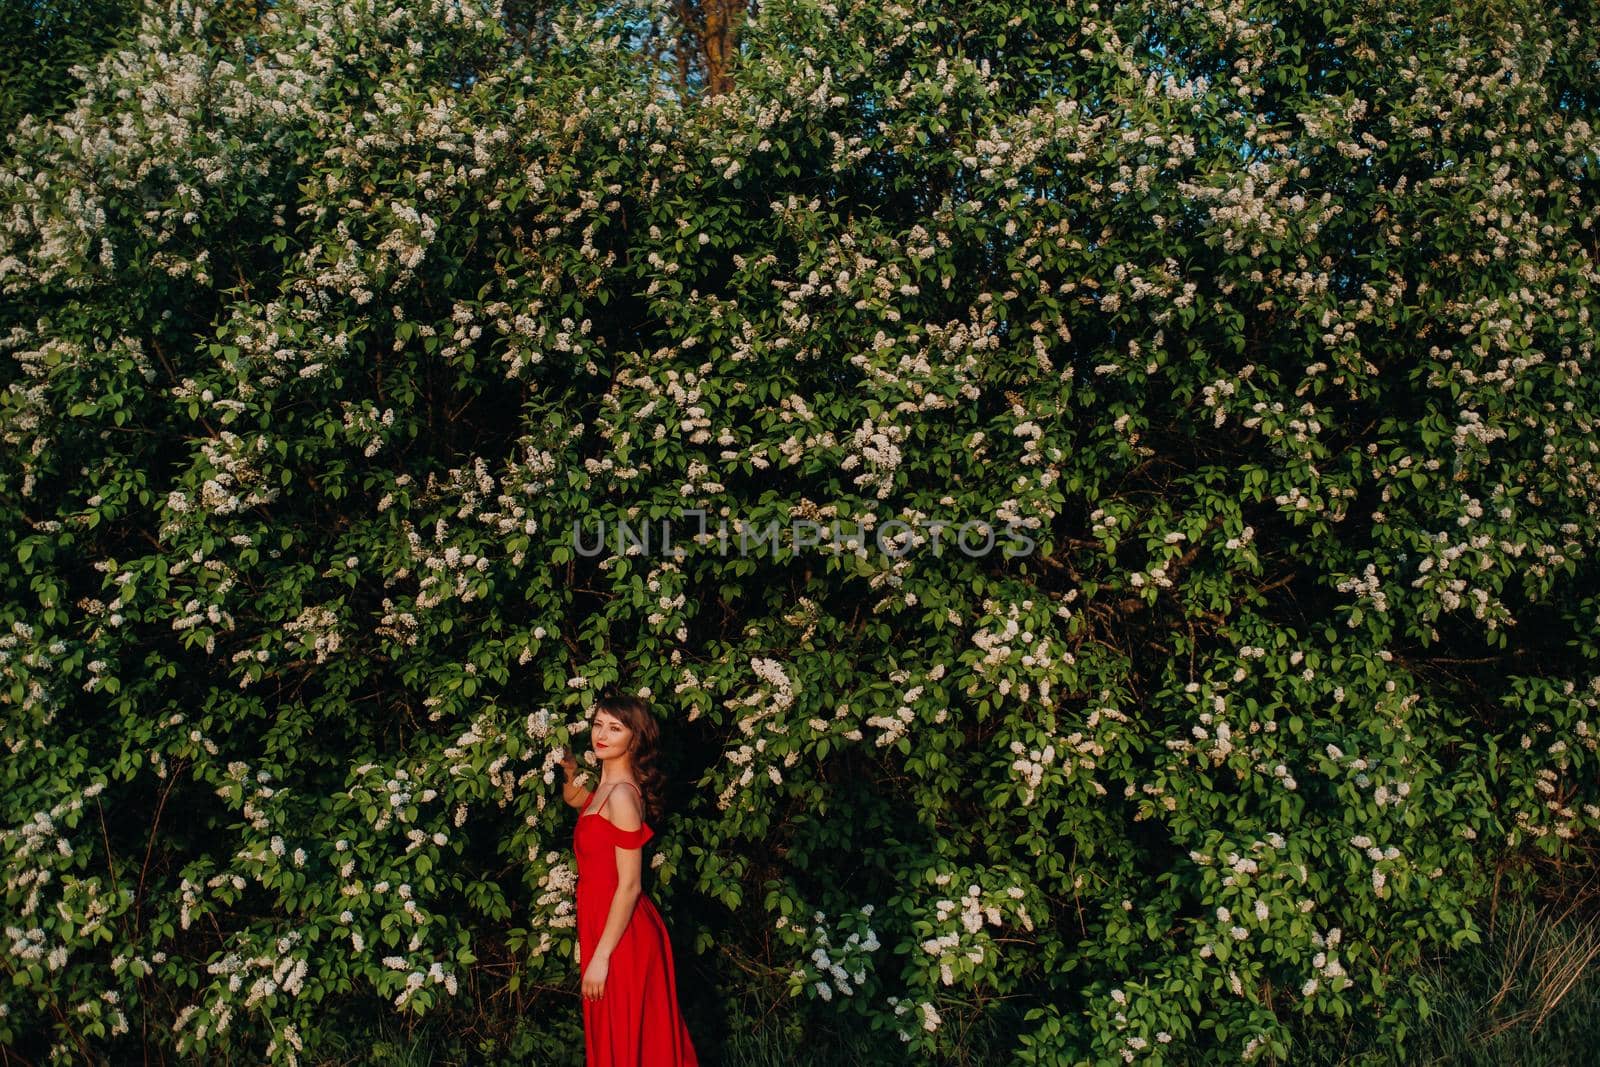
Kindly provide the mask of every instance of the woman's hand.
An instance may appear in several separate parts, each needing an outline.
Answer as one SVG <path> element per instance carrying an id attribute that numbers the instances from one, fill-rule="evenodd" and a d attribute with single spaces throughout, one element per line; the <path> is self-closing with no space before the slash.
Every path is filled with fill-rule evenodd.
<path id="1" fill-rule="evenodd" d="M 591 961 L 583 977 L 582 984 L 582 991 L 583 999 L 587 1001 L 595 1001 L 601 997 L 609 970 L 609 958 L 596 955 Z"/>
<path id="2" fill-rule="evenodd" d="M 568 783 L 572 782 L 577 771 L 577 762 L 570 749 L 564 749 L 561 756 L 560 763 L 564 771 L 565 779 Z"/>

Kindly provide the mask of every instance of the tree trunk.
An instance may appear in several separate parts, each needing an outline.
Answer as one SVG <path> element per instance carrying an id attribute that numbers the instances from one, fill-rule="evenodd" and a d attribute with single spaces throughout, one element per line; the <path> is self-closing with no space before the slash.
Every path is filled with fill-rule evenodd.
<path id="1" fill-rule="evenodd" d="M 730 67 L 737 50 L 738 35 L 749 10 L 747 0 L 678 0 L 677 11 L 681 26 L 683 48 L 680 52 L 680 65 L 687 66 L 691 50 L 703 73 L 706 92 L 712 96 L 731 90 L 733 83 Z"/>

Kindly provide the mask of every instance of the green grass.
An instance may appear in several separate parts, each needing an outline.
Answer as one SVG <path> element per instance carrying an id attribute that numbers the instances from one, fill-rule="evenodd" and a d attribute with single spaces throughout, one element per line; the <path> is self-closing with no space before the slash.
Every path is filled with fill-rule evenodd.
<path id="1" fill-rule="evenodd" d="M 1409 1063 L 1537 1067 L 1600 1063 L 1600 913 L 1585 917 L 1557 912 L 1554 906 L 1538 908 L 1519 902 L 1498 918 L 1493 936 L 1429 970 L 1432 1013 L 1407 1057 Z"/>
<path id="2" fill-rule="evenodd" d="M 1421 971 L 1430 1014 L 1416 1022 L 1402 1049 L 1385 1048 L 1376 1041 L 1374 1027 L 1363 1019 L 1341 1025 L 1323 1021 L 1307 1027 L 1287 1062 L 1345 1067 L 1413 1067 L 1573 1067 L 1600 1062 L 1600 896 L 1586 887 L 1562 904 L 1513 899 L 1487 921 L 1484 942 L 1426 962 Z"/>

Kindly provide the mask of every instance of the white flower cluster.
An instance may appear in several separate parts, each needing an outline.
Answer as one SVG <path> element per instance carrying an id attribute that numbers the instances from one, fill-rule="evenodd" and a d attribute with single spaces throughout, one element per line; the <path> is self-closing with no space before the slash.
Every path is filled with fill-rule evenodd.
<path id="1" fill-rule="evenodd" d="M 1249 376 L 1240 373 L 1239 378 L 1220 378 L 1202 389 L 1204 406 L 1215 408 L 1213 423 L 1214 428 L 1220 428 L 1228 417 L 1228 408 L 1224 403 L 1225 398 L 1234 396 L 1237 391 L 1239 381 Z"/>
<path id="2" fill-rule="evenodd" d="M 182 574 L 191 563 L 201 565 L 206 571 L 219 576 L 216 581 L 205 590 L 207 602 L 203 603 L 200 597 L 190 597 L 183 605 L 183 614 L 172 618 L 171 629 L 179 632 L 195 629 L 206 623 L 230 631 L 235 628 L 234 617 L 222 607 L 226 597 L 238 581 L 236 572 L 221 560 L 206 559 L 202 551 L 196 548 L 187 559 L 180 559 L 171 566 L 168 574 L 175 576 Z M 207 633 L 204 647 L 207 655 L 215 653 L 215 633 Z"/>
<path id="3" fill-rule="evenodd" d="M 76 822 L 73 814 L 83 807 L 84 799 L 98 795 L 104 784 L 95 782 L 76 795 L 58 802 L 47 811 L 37 811 L 17 828 L 0 831 L 0 857 L 4 860 L 6 895 L 26 891 L 13 915 L 26 918 L 51 907 L 41 899 L 46 887 L 56 881 L 54 867 L 68 872 L 79 862 L 72 845 L 56 826 L 56 820 Z M 8 924 L 3 932 L 10 941 L 8 952 L 14 957 L 32 961 L 43 959 L 48 970 L 58 971 L 65 967 L 75 947 L 95 941 L 114 902 L 115 893 L 105 894 L 103 880 L 67 877 L 58 883 L 59 897 L 52 903 L 55 914 L 68 922 L 66 939 L 53 944 L 43 927 L 24 928 Z"/>
<path id="4" fill-rule="evenodd" d="M 446 971 L 442 963 L 435 960 L 426 972 L 412 968 L 412 963 L 404 956 L 392 955 L 383 958 L 382 962 L 385 968 L 397 971 L 408 971 L 404 986 L 394 998 L 395 1007 L 403 1007 L 425 983 L 430 982 L 436 985 L 443 985 L 450 996 L 457 992 L 457 979 L 454 971 Z"/>
<path id="5" fill-rule="evenodd" d="M 1234 752 L 1238 751 L 1252 758 L 1252 770 L 1259 774 L 1268 775 L 1289 791 L 1298 790 L 1298 781 L 1285 763 L 1259 758 L 1264 752 L 1248 742 L 1243 748 L 1235 742 L 1260 734 L 1276 734 L 1280 725 L 1273 719 L 1257 719 L 1249 722 L 1245 738 L 1235 734 L 1232 724 L 1217 717 L 1228 711 L 1227 694 L 1214 692 L 1209 695 L 1212 711 L 1199 713 L 1197 724 L 1189 728 L 1193 740 L 1186 738 L 1167 739 L 1164 743 L 1169 750 L 1197 756 L 1202 767 L 1223 765 Z M 1201 691 L 1199 683 L 1190 682 L 1184 688 L 1185 693 L 1194 694 Z M 1234 681 L 1242 680 L 1247 674 L 1242 666 L 1236 670 Z M 1253 651 L 1247 647 L 1241 651 L 1241 658 L 1249 658 Z M 1227 682 L 1214 683 L 1224 688 Z"/>
<path id="6" fill-rule="evenodd" d="M 554 718 L 548 706 L 541 706 L 526 716 L 524 723 L 524 729 L 528 737 L 536 742 L 544 742 L 549 736 L 554 724 Z"/>
<path id="7" fill-rule="evenodd" d="M 424 786 L 421 780 L 414 779 L 411 773 L 404 768 L 396 768 L 392 776 L 383 782 L 375 798 L 381 801 L 378 815 L 373 824 L 373 829 L 378 832 L 388 827 L 392 820 L 397 823 L 409 823 L 414 818 L 407 811 L 412 802 L 426 804 L 438 798 L 437 789 Z M 377 767 L 370 763 L 355 769 L 359 778 Z"/>
<path id="8" fill-rule="evenodd" d="M 880 425 L 869 417 L 854 433 L 851 441 L 852 449 L 840 463 L 840 469 L 848 473 L 865 463 L 865 471 L 855 477 L 854 484 L 864 489 L 875 489 L 877 499 L 885 499 L 893 489 L 895 474 L 903 459 L 899 446 L 910 436 L 908 428 L 891 424 Z"/>
<path id="9" fill-rule="evenodd" d="M 823 911 L 813 912 L 814 926 L 792 923 L 782 914 L 776 919 L 775 926 L 789 943 L 799 945 L 802 951 L 810 950 L 807 957 L 793 972 L 793 979 L 803 983 L 812 994 L 826 1001 L 831 1000 L 835 989 L 843 996 L 851 996 L 865 984 L 872 961 L 871 955 L 881 947 L 875 931 L 864 923 L 873 913 L 874 905 L 870 903 L 861 907 L 855 915 L 849 917 L 852 925 L 865 928 L 852 930 L 838 945 L 832 943 L 838 932 L 830 934 Z"/>
<path id="10" fill-rule="evenodd" d="M 1396 846 L 1380 847 L 1374 844 L 1371 838 L 1365 835 L 1358 835 L 1349 840 L 1352 846 L 1362 851 L 1373 864 L 1370 877 L 1374 895 L 1380 897 L 1385 895 L 1387 872 L 1395 866 L 1395 861 L 1403 859 L 1400 851 Z"/>
<path id="11" fill-rule="evenodd" d="M 204 883 L 193 882 L 185 875 L 180 882 L 180 928 L 189 929 L 196 914 L 206 914 L 209 906 L 204 901 L 199 892 L 202 888 L 222 889 L 222 895 L 237 894 L 243 891 L 247 881 L 242 875 L 228 870 L 212 876 Z"/>
<path id="12" fill-rule="evenodd" d="M 1342 935 L 1341 929 L 1336 927 L 1329 930 L 1326 936 L 1316 932 L 1311 935 L 1314 947 L 1318 950 L 1312 959 L 1312 965 L 1316 970 L 1316 974 L 1306 980 L 1301 987 L 1302 996 L 1311 997 L 1320 989 L 1323 978 L 1332 980 L 1335 990 L 1348 982 L 1346 971 L 1334 952 L 1340 942 Z"/>
<path id="13" fill-rule="evenodd" d="M 720 810 L 728 810 L 736 794 L 750 785 L 756 775 L 756 757 L 764 754 L 771 739 L 780 738 L 788 733 L 788 725 L 782 721 L 785 713 L 796 703 L 797 695 L 793 682 L 780 661 L 761 657 L 751 657 L 751 669 L 761 683 L 748 696 L 728 701 L 729 710 L 753 709 L 739 718 L 738 727 L 744 737 L 754 737 L 758 729 L 768 736 L 755 737 L 754 743 L 744 743 L 724 754 L 728 765 L 740 770 L 719 793 L 717 802 Z M 765 775 L 776 785 L 782 782 L 782 773 L 776 765 L 767 765 Z M 784 766 L 791 766 L 799 760 L 800 750 L 792 747 L 783 759 Z"/>
<path id="14" fill-rule="evenodd" d="M 1011 752 L 1018 757 L 1011 763 L 1011 769 L 1017 772 L 1025 784 L 1024 805 L 1031 805 L 1035 799 L 1046 768 L 1054 764 L 1056 753 L 1054 744 L 1047 742 L 1042 749 L 1036 748 L 1028 748 L 1022 741 L 1013 739 L 1009 747 Z"/>
<path id="15" fill-rule="evenodd" d="M 228 1029 L 236 1005 L 232 997 L 250 984 L 242 1007 L 248 1012 L 267 998 L 279 994 L 294 997 L 302 991 L 308 968 L 307 957 L 292 952 L 302 936 L 299 931 L 292 931 L 276 938 L 269 950 L 248 958 L 235 951 L 207 965 L 207 972 L 220 980 L 211 987 L 217 994 L 208 1007 L 208 1019 L 198 1024 L 192 1033 L 181 1033 L 177 1046 L 181 1052 L 210 1034 L 221 1034 Z M 173 1022 L 174 1032 L 184 1031 L 201 1006 L 193 1002 L 182 1009 Z M 157 953 L 159 963 L 165 957 Z"/>
<path id="16" fill-rule="evenodd" d="M 369 458 L 376 456 L 386 444 L 384 430 L 393 426 L 396 415 L 394 408 L 387 408 L 381 412 L 369 399 L 360 406 L 348 400 L 340 402 L 343 412 L 343 429 L 347 440 L 362 444 L 364 457 Z"/>
<path id="17" fill-rule="evenodd" d="M 1247 164 L 1242 174 L 1230 173 L 1225 184 L 1213 185 L 1180 181 L 1178 187 L 1182 196 L 1207 205 L 1210 226 L 1220 235 L 1224 250 L 1231 252 L 1247 249 L 1253 258 L 1265 252 L 1265 241 L 1308 240 L 1315 236 L 1324 223 L 1344 209 L 1328 192 L 1313 200 L 1300 193 L 1285 194 L 1284 177 L 1275 175 L 1265 160 Z"/>
<path id="18" fill-rule="evenodd" d="M 920 942 L 922 951 L 936 962 L 940 981 L 946 987 L 956 983 L 955 967 L 960 964 L 965 972 L 973 970 L 994 959 L 993 942 L 984 929 L 986 924 L 1001 927 L 1012 919 L 1030 933 L 1034 928 L 1034 922 L 1024 902 L 1026 891 L 1021 885 L 1013 884 L 997 889 L 986 890 L 974 881 L 959 898 L 935 900 L 932 926 L 941 932 Z M 955 877 L 949 872 L 940 872 L 933 879 L 935 885 L 948 885 Z"/>
<path id="19" fill-rule="evenodd" d="M 301 936 L 299 931 L 292 931 L 276 939 L 272 950 L 247 959 L 236 952 L 229 952 L 223 959 L 206 965 L 208 973 L 225 979 L 224 984 L 229 994 L 238 993 L 249 980 L 249 990 L 242 1006 L 248 1011 L 264 998 L 280 992 L 294 997 L 302 990 L 308 969 L 308 959 L 303 955 L 295 955 L 291 952 Z M 214 1032 L 221 1032 L 226 1023 L 213 1019 Z M 219 996 L 217 1005 L 223 1004 L 226 998 Z"/>
<path id="20" fill-rule="evenodd" d="M 459 780 L 463 775 L 482 774 L 487 778 L 488 785 L 497 792 L 496 803 L 504 809 L 514 801 L 518 785 L 554 767 L 555 757 L 554 751 L 546 751 L 543 768 L 531 768 L 520 775 L 511 766 L 511 724 L 501 721 L 499 710 L 489 707 L 478 714 L 467 729 L 442 751 L 445 773 L 451 780 Z M 475 768 L 473 748 L 484 754 L 493 753 L 493 758 L 480 770 Z M 548 800 L 542 791 L 535 794 L 535 801 L 541 812 Z M 576 735 L 580 724 L 568 724 L 569 734 Z M 430 789 L 425 798 L 431 800 L 433 795 Z"/>
<path id="21" fill-rule="evenodd" d="M 1045 455 L 1038 444 L 1042 442 L 1045 432 L 1033 419 L 1027 419 L 1011 427 L 1011 434 L 1025 439 L 1022 443 L 1022 463 L 1033 465 L 1045 461 Z M 1052 459 L 1059 459 L 1059 449 L 1051 446 Z"/>
<path id="22" fill-rule="evenodd" d="M 55 331 L 43 331 L 33 334 L 20 326 L 14 327 L 4 340 L 18 371 L 6 389 L 9 417 L 0 420 L 0 440 L 19 461 L 24 474 L 20 489 L 20 496 L 32 498 L 36 486 L 35 459 L 49 454 L 55 439 L 46 429 L 60 425 L 51 408 L 56 389 L 52 385 L 52 372 L 82 372 L 100 355 L 87 351 L 83 345 L 52 335 Z M 6 246 L 0 237 L 0 283 L 22 263 L 18 258 L 6 254 Z M 140 367 L 148 369 L 147 380 L 154 379 L 154 370 L 139 352 Z M 25 348 L 30 341 L 39 347 Z M 96 211 L 103 218 L 103 208 Z"/>
<path id="23" fill-rule="evenodd" d="M 15 958 L 32 962 L 46 957 L 47 936 L 42 928 L 37 927 L 26 930 L 8 925 L 5 930 L 6 936 L 12 940 L 7 952 Z M 51 970 L 57 970 L 64 966 L 69 955 L 69 951 L 65 945 L 54 945 L 48 952 L 47 966 Z"/>
<path id="24" fill-rule="evenodd" d="M 246 761 L 235 760 L 228 762 L 224 777 L 227 783 L 217 787 L 214 791 L 217 796 L 240 803 L 242 813 L 253 829 L 264 833 L 271 829 L 272 823 L 267 807 L 263 807 L 259 802 L 269 800 L 278 793 L 269 783 L 272 779 L 271 772 L 262 768 L 252 776 Z M 173 719 L 178 720 L 181 716 L 174 714 Z"/>
<path id="25" fill-rule="evenodd" d="M 538 526 L 516 494 L 547 482 L 524 466 L 510 462 L 502 474 L 503 491 L 496 495 L 497 481 L 483 456 L 474 456 L 470 465 L 448 470 L 441 476 L 431 471 L 416 499 L 408 501 L 413 509 L 429 503 L 453 507 L 455 520 L 473 519 L 506 537 L 531 535 Z M 467 533 L 468 547 L 453 542 L 451 518 L 440 516 L 434 521 L 431 545 L 427 545 L 409 517 L 399 521 L 408 549 L 407 564 L 418 562 L 419 580 L 412 608 L 422 612 L 454 598 L 465 604 L 485 596 L 492 586 L 486 576 L 491 566 L 490 554 L 475 547 L 482 535 Z M 395 618 L 384 618 L 385 626 L 398 628 L 397 636 L 410 642 L 417 624 L 414 612 L 399 613 L 388 600 L 384 606 Z M 384 578 L 388 587 L 412 577 L 411 565 L 399 566 Z M 529 463 L 548 468 L 548 456 L 530 450 Z M 491 496 L 503 506 L 500 512 L 483 507 Z M 379 511 L 393 505 L 392 492 L 380 501 Z M 526 550 L 521 548 L 512 555 L 519 566 Z M 395 479 L 401 487 L 409 483 L 409 475 Z"/>
<path id="26" fill-rule="evenodd" d="M 1600 746 L 1600 734 L 1590 720 L 1600 705 L 1600 675 L 1595 675 L 1582 690 L 1571 678 L 1559 682 L 1559 696 L 1567 700 L 1566 714 L 1571 717 L 1570 725 L 1561 724 L 1560 720 L 1541 716 L 1519 740 L 1519 751 L 1530 754 L 1519 762 L 1521 784 L 1529 790 L 1528 801 L 1516 800 L 1512 828 L 1505 834 L 1506 843 L 1513 846 L 1525 839 L 1549 835 L 1568 840 L 1585 827 L 1600 827 L 1600 804 L 1583 796 L 1596 797 L 1593 773 L 1584 774 L 1586 752 L 1591 758 Z M 1476 836 L 1469 826 L 1459 832 L 1470 840 Z"/>
<path id="27" fill-rule="evenodd" d="M 296 1054 L 303 1051 L 303 1042 L 296 1027 L 291 1023 L 285 1023 L 277 1032 L 276 1036 L 267 1043 L 266 1054 L 269 1058 L 275 1057 L 279 1050 L 279 1040 L 283 1043 L 287 1067 L 298 1067 L 298 1058 Z"/>
<path id="28" fill-rule="evenodd" d="M 1558 564 L 1563 557 L 1549 545 L 1499 538 L 1488 532 L 1468 532 L 1458 541 L 1449 529 L 1421 534 L 1426 543 L 1410 587 L 1421 591 L 1425 597 L 1412 597 L 1412 602 L 1420 606 L 1425 619 L 1469 605 L 1473 617 L 1484 622 L 1489 631 L 1516 624 L 1516 619 L 1494 591 L 1510 564 L 1497 565 L 1496 552 L 1513 561 L 1532 547 L 1535 558 Z M 1486 512 L 1480 499 L 1461 491 L 1457 529 L 1477 525 Z M 1512 515 L 1503 486 L 1496 485 L 1493 495 L 1502 521 Z M 1489 579 L 1481 586 L 1472 584 L 1475 575 L 1490 571 Z M 1528 569 L 1538 575 L 1544 571 L 1544 564 L 1529 562 Z M 1438 463 L 1430 459 L 1425 465 Z"/>
<path id="29" fill-rule="evenodd" d="M 1111 1002 L 1108 1006 L 1108 1014 L 1113 1026 L 1123 1038 L 1118 1052 L 1122 1061 L 1131 1063 L 1139 1054 L 1150 1048 L 1150 1039 L 1140 1032 L 1129 1033 L 1130 1023 L 1127 1012 L 1130 1001 L 1127 990 L 1120 986 L 1110 989 L 1108 996 Z M 1154 1036 L 1156 1043 L 1164 1045 L 1172 1041 L 1171 1033 L 1161 1029 Z M 1149 1016 L 1142 1017 L 1148 1022 Z"/>
<path id="30" fill-rule="evenodd" d="M 553 453 L 532 441 L 523 441 L 521 458 L 508 461 L 500 477 L 501 493 L 495 498 L 499 509 L 485 509 L 477 512 L 477 519 L 511 542 L 519 538 L 531 538 L 540 529 L 538 520 L 527 513 L 529 504 L 539 499 L 553 487 L 561 469 L 561 464 Z M 525 561 L 527 549 L 519 544 L 510 544 L 509 561 L 513 567 L 521 567 Z M 581 426 L 575 426 L 569 433 L 574 435 L 582 433 Z"/>
<path id="31" fill-rule="evenodd" d="M 1040 702 L 1049 703 L 1053 689 L 1053 680 L 1076 662 L 1075 656 L 1066 649 L 1066 643 L 1045 630 L 1051 616 L 1045 616 L 1036 626 L 1027 620 L 1035 617 L 1037 601 L 1030 598 L 1007 603 L 986 597 L 983 603 L 984 617 L 973 627 L 971 641 L 982 653 L 981 658 L 970 665 L 973 673 L 992 684 L 1000 697 L 1009 697 L 1014 691 L 1019 702 L 1028 703 L 1036 694 Z M 1056 611 L 1057 617 L 1066 618 L 1071 612 L 1063 606 Z M 977 692 L 977 682 L 968 688 L 969 695 Z M 1011 679 L 1018 674 L 1024 679 L 1017 684 Z"/>
<path id="32" fill-rule="evenodd" d="M 426 213 L 417 210 L 412 204 L 392 199 L 387 205 L 387 209 L 397 225 L 384 237 L 375 250 L 379 256 L 392 253 L 402 268 L 392 276 L 390 284 L 398 289 L 408 284 L 422 261 L 438 230 L 438 220 Z"/>
<path id="33" fill-rule="evenodd" d="M 298 641 L 300 647 L 306 651 L 314 652 L 316 664 L 323 663 L 342 646 L 342 637 L 339 631 L 339 620 L 336 611 L 330 605 L 314 605 L 304 608 L 296 618 L 283 624 L 283 630 Z"/>
<path id="34" fill-rule="evenodd" d="M 28 892 L 20 912 L 23 916 L 32 915 L 37 908 L 39 891 L 53 876 L 46 866 L 31 867 L 27 862 L 35 858 L 72 857 L 73 846 L 56 825 L 55 820 L 82 807 L 82 795 L 69 801 L 58 802 L 49 812 L 35 811 L 26 822 L 15 829 L 0 830 L 0 844 L 8 858 L 7 891 L 28 887 Z"/>
<path id="35" fill-rule="evenodd" d="M 646 622 L 653 628 L 659 630 L 677 622 L 673 637 L 680 641 L 687 639 L 687 630 L 682 623 L 682 611 L 688 599 L 681 566 L 669 561 L 660 561 L 645 577 L 646 590 L 655 598 Z M 674 594 L 663 590 L 663 576 L 667 576 L 667 583 L 678 591 Z"/>
<path id="36" fill-rule="evenodd" d="M 383 614 L 378 625 L 374 629 L 375 634 L 388 637 L 407 647 L 415 647 L 420 637 L 420 623 L 415 613 L 400 609 L 391 598 L 385 596 L 382 600 Z"/>
<path id="37" fill-rule="evenodd" d="M 552 949 L 554 939 L 550 931 L 575 928 L 577 872 L 575 865 L 565 861 L 563 851 L 550 850 L 543 855 L 542 868 L 536 887 L 538 894 L 534 901 L 534 915 L 540 928 L 539 941 L 530 948 L 535 955 L 543 955 Z M 536 859 L 530 849 L 530 863 Z"/>
<path id="38" fill-rule="evenodd" d="M 928 1033 L 936 1032 L 942 1023 L 943 1019 L 930 1001 L 924 1001 L 917 1003 L 894 996 L 888 996 L 887 1003 L 893 1008 L 896 1017 L 902 1017 L 910 1013 L 919 1017 L 921 1028 Z M 912 1034 L 902 1028 L 897 1028 L 897 1034 L 902 1042 L 910 1042 Z"/>
<path id="39" fill-rule="evenodd" d="M 1031 747 L 1019 738 L 1009 742 L 1009 750 L 1016 757 L 1010 767 L 1023 781 L 1025 788 L 1023 802 L 1025 806 L 1033 803 L 1049 768 L 1053 767 L 1060 755 L 1061 777 L 1072 778 L 1080 773 L 1088 788 L 1097 796 L 1106 796 L 1107 790 L 1092 774 L 1107 751 L 1104 742 L 1115 737 L 1115 729 L 1103 735 L 1100 728 L 1103 722 L 1129 723 L 1128 717 L 1114 707 L 1098 707 L 1086 719 L 1087 732 L 1077 731 L 1046 741 L 1042 747 Z"/>
<path id="40" fill-rule="evenodd" d="M 865 725 L 880 731 L 875 743 L 880 748 L 894 744 L 907 733 L 916 716 L 915 705 L 925 697 L 926 684 L 916 684 L 902 691 L 899 705 L 891 715 L 869 715 L 865 720 Z M 947 674 L 943 663 L 935 665 L 925 673 L 926 682 L 937 682 Z M 901 686 L 912 679 L 912 672 L 902 669 L 890 672 L 890 680 Z M 948 710 L 940 700 L 939 705 L 930 718 L 934 724 L 944 723 L 948 716 Z"/>
<path id="41" fill-rule="evenodd" d="M 268 482 L 263 471 L 255 464 L 272 447 L 272 440 L 267 433 L 257 433 L 245 438 L 223 429 L 215 439 L 202 442 L 201 450 L 213 473 L 202 482 L 198 505 L 211 515 L 222 516 L 237 513 L 247 508 L 271 503 L 278 499 L 282 488 Z M 183 512 L 189 509 L 174 507 L 174 511 Z"/>
<path id="42" fill-rule="evenodd" d="M 22 688 L 23 696 L 17 710 L 23 714 L 39 728 L 53 723 L 60 705 L 57 690 L 46 681 L 57 672 L 57 666 L 66 649 L 65 644 L 57 638 L 44 647 L 35 644 L 17 651 L 24 642 L 34 642 L 35 629 L 22 619 L 12 621 L 10 633 L 0 634 L 0 684 Z M 7 748 L 14 753 L 30 744 L 41 748 L 44 742 L 36 737 L 29 739 L 27 731 L 18 730 L 7 741 Z"/>

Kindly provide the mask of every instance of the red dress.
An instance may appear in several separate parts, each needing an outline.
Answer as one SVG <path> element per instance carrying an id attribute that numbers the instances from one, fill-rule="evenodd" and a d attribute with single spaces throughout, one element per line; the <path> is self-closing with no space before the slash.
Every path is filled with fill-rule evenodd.
<path id="1" fill-rule="evenodd" d="M 583 1000 L 586 1067 L 698 1067 L 697 1057 L 678 1007 L 672 951 L 661 916 L 649 897 L 641 892 L 625 930 L 612 953 L 602 995 L 596 1000 Z M 645 823 L 636 831 L 623 831 L 598 812 L 580 814 L 574 833 L 574 849 L 577 865 L 576 912 L 582 981 L 605 928 L 618 880 L 615 847 L 640 848 L 654 833 Z"/>

